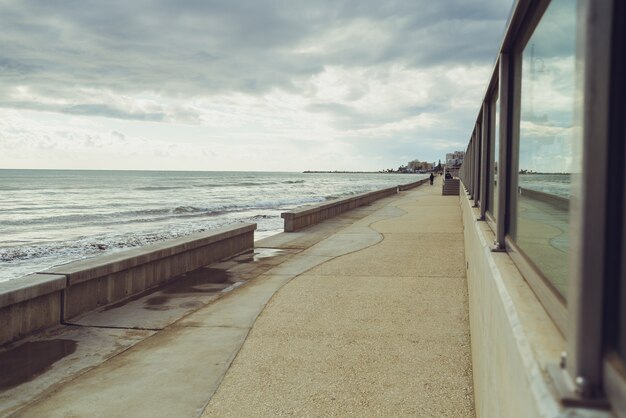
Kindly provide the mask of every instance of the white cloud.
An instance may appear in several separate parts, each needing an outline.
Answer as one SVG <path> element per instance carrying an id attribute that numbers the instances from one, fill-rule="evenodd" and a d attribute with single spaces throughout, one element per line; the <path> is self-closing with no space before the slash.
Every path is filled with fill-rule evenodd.
<path id="1" fill-rule="evenodd" d="M 432 160 L 464 143 L 471 129 L 499 41 L 511 1 L 452 0 L 437 2 L 411 0 L 386 2 L 372 1 L 354 3 L 294 1 L 279 5 L 260 1 L 171 3 L 167 1 L 88 2 L 78 7 L 66 2 L 28 1 L 0 1 L 0 116 L 0 140 L 5 151 L 0 157 L 0 168 L 38 168 L 248 169 L 263 170 L 337 169 L 374 170 L 399 164 L 402 156 Z"/>

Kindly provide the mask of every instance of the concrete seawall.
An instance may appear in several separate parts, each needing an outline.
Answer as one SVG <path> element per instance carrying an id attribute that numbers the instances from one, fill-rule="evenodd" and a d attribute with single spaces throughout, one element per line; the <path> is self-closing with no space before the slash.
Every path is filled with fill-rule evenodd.
<path id="1" fill-rule="evenodd" d="M 379 199 L 397 194 L 400 191 L 406 191 L 426 183 L 429 179 L 423 179 L 418 181 L 393 187 L 360 194 L 347 198 L 330 201 L 320 204 L 307 206 L 288 212 L 281 213 L 281 216 L 284 220 L 284 232 L 294 232 L 304 228 L 321 222 L 361 206 L 369 204 Z"/>
<path id="2" fill-rule="evenodd" d="M 429 179 L 430 178 L 426 178 L 416 182 L 408 183 L 409 184 L 398 185 L 398 191 L 406 191 L 417 187 L 424 184 L 428 183 Z"/>
<path id="3" fill-rule="evenodd" d="M 14 340 L 38 330 L 59 324 L 61 320 L 63 294 L 66 287 L 66 276 L 49 274 L 32 274 L 7 282 L 0 282 L 0 345 Z"/>
<path id="4" fill-rule="evenodd" d="M 523 196 L 531 199 L 550 204 L 556 208 L 561 210 L 568 211 L 569 209 L 569 199 L 559 196 L 535 190 L 526 188 L 518 187 L 518 193 Z"/>
<path id="5" fill-rule="evenodd" d="M 103 306 L 126 299 L 155 287 L 185 273 L 252 249 L 254 245 L 254 232 L 257 224 L 238 224 L 232 226 L 188 236 L 122 252 L 73 262 L 10 281 L 0 283 L 0 345 L 10 342 L 41 329 L 62 323 L 76 316 Z"/>
<path id="6" fill-rule="evenodd" d="M 370 203 L 381 198 L 394 195 L 398 193 L 398 186 L 393 187 L 365 193 L 354 196 L 349 198 L 336 200 L 316 205 L 307 206 L 288 212 L 281 213 L 281 216 L 284 220 L 284 232 L 293 232 L 318 223 L 353 209 Z"/>

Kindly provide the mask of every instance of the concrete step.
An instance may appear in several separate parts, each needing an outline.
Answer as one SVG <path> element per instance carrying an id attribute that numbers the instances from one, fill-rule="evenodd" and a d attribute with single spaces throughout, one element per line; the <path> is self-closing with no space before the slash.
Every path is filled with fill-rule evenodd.
<path id="1" fill-rule="evenodd" d="M 459 195 L 460 185 L 460 183 L 458 179 L 453 179 L 449 180 L 444 180 L 442 190 L 442 195 Z"/>

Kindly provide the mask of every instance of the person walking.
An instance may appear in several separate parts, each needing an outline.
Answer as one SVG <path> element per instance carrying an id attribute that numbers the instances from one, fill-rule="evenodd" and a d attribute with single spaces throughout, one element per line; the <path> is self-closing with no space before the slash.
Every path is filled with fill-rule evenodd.
<path id="1" fill-rule="evenodd" d="M 431 173 L 429 178 L 430 180 L 430 185 L 433 185 L 434 177 L 433 173 Z"/>

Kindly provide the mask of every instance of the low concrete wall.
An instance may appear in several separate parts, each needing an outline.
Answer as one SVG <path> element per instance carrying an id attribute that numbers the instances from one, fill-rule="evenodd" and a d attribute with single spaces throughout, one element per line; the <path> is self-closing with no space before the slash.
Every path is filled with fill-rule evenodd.
<path id="1" fill-rule="evenodd" d="M 0 344 L 6 343 L 38 330 L 57 324 L 83 313 L 130 297 L 202 266 L 251 250 L 254 246 L 254 232 L 257 224 L 239 224 L 231 226 L 108 255 L 81 260 L 52 268 L 36 274 L 0 283 Z"/>
<path id="2" fill-rule="evenodd" d="M 415 182 L 402 185 L 398 185 L 398 191 L 406 191 L 424 184 L 428 183 L 429 179 L 430 178 L 426 178 Z"/>
<path id="3" fill-rule="evenodd" d="M 14 280 L 0 283 L 0 345 L 22 337 L 33 332 L 60 323 L 61 309 L 62 293 L 66 286 L 66 277 L 61 275 L 51 275 L 33 274 Z"/>
<path id="4" fill-rule="evenodd" d="M 477 417 L 557 417 L 563 412 L 546 375 L 546 366 L 559 361 L 559 353 L 565 349 L 565 341 L 510 258 L 507 253 L 493 253 L 490 246 L 495 237 L 486 222 L 475 221 L 479 216 L 478 209 L 474 208 L 465 193 L 461 193 L 460 202 L 463 216 L 465 253 L 468 281 L 474 390 Z"/>
<path id="5" fill-rule="evenodd" d="M 358 207 L 365 205 L 382 198 L 397 194 L 399 188 L 397 187 L 388 188 L 356 195 L 349 198 L 336 200 L 316 205 L 307 206 L 296 209 L 290 212 L 284 212 L 280 215 L 284 220 L 284 232 L 293 232 L 318 223 Z"/>
<path id="6" fill-rule="evenodd" d="M 561 210 L 568 211 L 569 209 L 569 199 L 559 196 L 535 190 L 519 187 L 518 188 L 518 193 L 523 196 L 528 198 L 542 202 L 547 203 Z"/>

